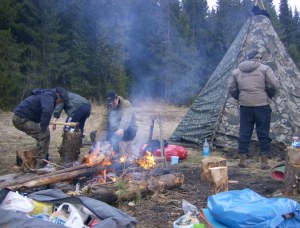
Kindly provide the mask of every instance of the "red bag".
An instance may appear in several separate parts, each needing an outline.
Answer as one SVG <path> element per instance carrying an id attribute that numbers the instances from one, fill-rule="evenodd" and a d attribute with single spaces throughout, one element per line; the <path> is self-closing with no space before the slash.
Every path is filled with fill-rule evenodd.
<path id="1" fill-rule="evenodd" d="M 163 149 L 165 149 L 166 158 L 168 162 L 169 161 L 171 160 L 171 156 L 178 156 L 179 158 L 179 160 L 186 159 L 188 155 L 188 153 L 187 149 L 181 146 L 175 145 L 169 145 Z M 161 150 L 159 149 L 157 149 L 154 153 L 156 156 L 161 157 Z"/>

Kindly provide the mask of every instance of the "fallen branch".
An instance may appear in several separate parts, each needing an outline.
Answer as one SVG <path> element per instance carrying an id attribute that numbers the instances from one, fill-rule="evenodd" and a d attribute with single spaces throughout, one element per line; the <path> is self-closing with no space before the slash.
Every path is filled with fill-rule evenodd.
<path id="1" fill-rule="evenodd" d="M 54 172 L 42 175 L 31 176 L 27 178 L 14 180 L 11 180 L 0 183 L 0 189 L 3 188 L 8 188 L 12 190 L 13 190 L 24 187 L 36 187 L 40 186 L 54 183 L 62 181 L 65 181 L 73 179 L 82 175 L 88 175 L 104 169 L 107 168 L 102 166 L 90 167 L 85 164 L 84 164 L 82 165 L 81 165 L 56 171 Z"/>

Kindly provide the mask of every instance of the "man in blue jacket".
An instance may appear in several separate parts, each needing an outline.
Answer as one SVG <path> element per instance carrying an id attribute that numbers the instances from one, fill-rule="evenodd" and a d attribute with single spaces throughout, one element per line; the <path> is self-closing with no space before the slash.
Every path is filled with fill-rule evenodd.
<path id="1" fill-rule="evenodd" d="M 56 105 L 60 103 L 66 103 L 68 99 L 67 93 L 65 89 L 59 87 L 54 89 L 35 89 L 31 91 L 31 95 L 25 99 L 16 107 L 14 111 L 15 115 L 13 117 L 12 121 L 15 127 L 36 139 L 37 143 L 37 148 L 36 157 L 37 163 L 36 168 L 42 168 L 47 164 L 41 160 L 48 158 L 48 153 L 50 140 L 50 136 L 49 125 L 52 114 Z"/>

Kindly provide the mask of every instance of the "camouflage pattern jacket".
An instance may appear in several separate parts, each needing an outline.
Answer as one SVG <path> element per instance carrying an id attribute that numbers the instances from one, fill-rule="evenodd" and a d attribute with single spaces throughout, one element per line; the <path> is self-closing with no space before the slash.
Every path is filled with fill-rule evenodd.
<path id="1" fill-rule="evenodd" d="M 133 107 L 131 103 L 127 100 L 119 96 L 119 103 L 116 109 L 108 108 L 106 106 L 106 108 L 103 113 L 102 120 L 99 126 L 98 131 L 99 136 L 103 134 L 104 131 L 113 132 L 117 131 L 119 129 L 123 129 L 124 131 L 130 126 L 137 129 L 136 118 L 135 116 Z"/>
<path id="2" fill-rule="evenodd" d="M 240 63 L 237 69 L 232 72 L 232 76 L 228 83 L 228 91 L 230 95 L 234 98 L 239 101 L 239 105 L 251 107 L 255 107 L 269 105 L 272 97 L 276 95 L 279 86 L 279 82 L 274 73 L 270 67 L 259 62 L 252 60 L 248 60 Z"/>

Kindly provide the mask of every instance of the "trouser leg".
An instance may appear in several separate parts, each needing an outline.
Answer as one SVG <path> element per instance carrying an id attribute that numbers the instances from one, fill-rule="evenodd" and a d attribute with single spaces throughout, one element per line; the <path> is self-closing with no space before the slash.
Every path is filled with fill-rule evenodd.
<path id="1" fill-rule="evenodd" d="M 32 137 L 36 139 L 37 145 L 36 160 L 37 158 L 37 166 L 43 166 L 43 164 L 42 159 L 46 159 L 47 155 L 48 156 L 50 140 L 50 132 L 48 127 L 46 131 L 41 131 L 39 124 L 24 118 L 21 118 L 15 115 L 14 115 L 13 119 L 13 123 L 16 128 L 24 132 Z"/>
<path id="2" fill-rule="evenodd" d="M 87 104 L 83 104 L 85 105 L 80 106 L 72 118 L 72 122 L 78 122 L 79 124 L 79 128 L 81 132 L 82 136 L 84 132 L 84 129 L 85 123 L 87 119 L 90 115 L 91 107 L 91 105 Z"/>
<path id="3" fill-rule="evenodd" d="M 269 136 L 270 126 L 271 118 L 271 114 L 272 110 L 271 110 L 270 106 L 264 106 L 260 107 L 256 107 L 255 110 L 256 130 L 257 136 L 259 141 L 260 151 L 261 155 L 270 155 L 271 148 L 271 140 Z"/>
<path id="4" fill-rule="evenodd" d="M 251 139 L 254 127 L 254 121 L 253 108 L 251 107 L 240 106 L 240 128 L 239 133 L 238 146 L 239 154 L 248 154 L 249 152 L 249 146 Z"/>
<path id="5" fill-rule="evenodd" d="M 108 139 L 113 149 L 113 151 L 117 152 L 118 153 L 120 152 L 119 143 L 122 139 L 122 137 L 118 135 L 117 135 L 114 133 L 109 133 L 108 135 Z"/>

